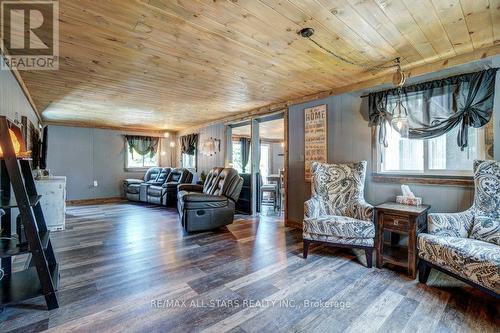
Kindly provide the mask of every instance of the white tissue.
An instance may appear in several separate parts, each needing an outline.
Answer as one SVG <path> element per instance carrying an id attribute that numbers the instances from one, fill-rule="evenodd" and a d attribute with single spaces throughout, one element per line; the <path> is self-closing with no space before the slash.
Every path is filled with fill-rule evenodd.
<path id="1" fill-rule="evenodd" d="M 411 191 L 409 186 L 407 185 L 401 185 L 401 188 L 403 197 L 415 198 L 415 196 L 413 192 Z"/>

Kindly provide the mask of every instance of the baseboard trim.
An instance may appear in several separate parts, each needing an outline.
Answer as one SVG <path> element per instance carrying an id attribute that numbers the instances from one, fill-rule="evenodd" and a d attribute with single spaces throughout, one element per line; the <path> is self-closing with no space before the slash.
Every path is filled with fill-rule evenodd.
<path id="1" fill-rule="evenodd" d="M 119 197 L 111 197 L 107 198 L 97 198 L 91 199 L 71 200 L 67 200 L 66 203 L 67 206 L 72 206 L 91 205 L 95 205 L 113 203 L 121 202 L 125 202 L 126 200 L 125 198 Z"/>
<path id="2" fill-rule="evenodd" d="M 286 220 L 285 223 L 285 227 L 289 227 L 291 228 L 303 230 L 303 226 L 301 222 L 299 222 L 291 220 Z"/>

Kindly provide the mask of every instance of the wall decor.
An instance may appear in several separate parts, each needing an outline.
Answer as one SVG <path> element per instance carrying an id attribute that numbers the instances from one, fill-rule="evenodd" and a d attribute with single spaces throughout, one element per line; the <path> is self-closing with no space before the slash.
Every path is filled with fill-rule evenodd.
<path id="1" fill-rule="evenodd" d="M 204 141 L 201 146 L 201 151 L 203 155 L 208 156 L 212 156 L 220 152 L 221 139 L 210 137 L 210 138 Z"/>
<path id="2" fill-rule="evenodd" d="M 326 163 L 327 159 L 327 104 L 304 109 L 304 157 L 305 179 L 307 181 L 311 181 L 311 163 L 314 161 Z"/>

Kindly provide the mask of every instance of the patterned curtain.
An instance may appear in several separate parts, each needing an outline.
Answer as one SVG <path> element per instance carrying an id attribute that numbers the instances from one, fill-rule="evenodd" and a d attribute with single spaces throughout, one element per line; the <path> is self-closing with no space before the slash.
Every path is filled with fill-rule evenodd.
<path id="1" fill-rule="evenodd" d="M 198 142 L 198 134 L 191 134 L 183 136 L 180 137 L 181 149 L 181 153 L 189 155 L 194 155 L 195 153 Z"/>
<path id="2" fill-rule="evenodd" d="M 251 140 L 248 138 L 240 138 L 241 150 L 241 159 L 242 173 L 246 173 L 246 167 L 248 163 L 249 159 L 251 144 Z"/>
<path id="3" fill-rule="evenodd" d="M 494 96 L 496 68 L 478 72 L 454 76 L 443 79 L 402 87 L 401 99 L 408 112 L 408 117 L 410 126 L 409 135 L 410 139 L 428 139 L 438 137 L 459 126 L 459 131 L 456 144 L 463 150 L 468 146 L 468 127 L 478 128 L 487 124 L 492 116 Z M 386 127 L 392 120 L 392 114 L 397 98 L 397 89 L 373 93 L 369 95 L 370 126 L 378 126 L 378 142 L 387 146 L 386 135 L 387 131 Z"/>
<path id="4" fill-rule="evenodd" d="M 126 139 L 129 147 L 129 151 L 133 157 L 134 152 L 142 156 L 149 154 L 152 159 L 156 155 L 159 144 L 159 137 L 138 136 L 126 135 Z"/>

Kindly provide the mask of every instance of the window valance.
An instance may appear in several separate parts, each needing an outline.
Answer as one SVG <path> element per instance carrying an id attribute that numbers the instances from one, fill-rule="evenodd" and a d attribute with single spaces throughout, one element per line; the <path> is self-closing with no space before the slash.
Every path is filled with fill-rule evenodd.
<path id="1" fill-rule="evenodd" d="M 159 143 L 159 138 L 157 137 L 142 136 L 130 135 L 125 135 L 129 147 L 129 151 L 133 157 L 134 152 L 135 152 L 142 156 L 149 154 L 152 159 L 156 155 Z"/>
<path id="2" fill-rule="evenodd" d="M 457 140 L 457 144 L 462 150 L 468 146 L 468 127 L 478 128 L 487 124 L 491 119 L 493 108 L 496 68 L 478 72 L 454 76 L 443 79 L 406 86 L 401 88 L 400 97 L 403 104 L 408 110 L 409 129 L 409 139 L 428 139 L 440 136 L 460 125 Z M 369 125 L 378 127 L 378 133 L 377 138 L 379 143 L 387 146 L 387 128 L 393 117 L 392 111 L 396 105 L 398 94 L 398 88 L 369 94 Z"/>
<path id="3" fill-rule="evenodd" d="M 180 137 L 181 149 L 181 153 L 189 155 L 194 155 L 195 153 L 198 141 L 198 134 L 191 134 L 183 136 Z"/>

